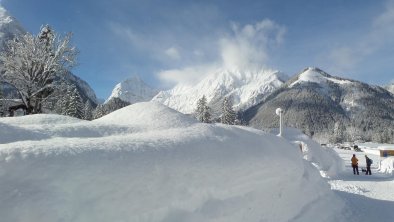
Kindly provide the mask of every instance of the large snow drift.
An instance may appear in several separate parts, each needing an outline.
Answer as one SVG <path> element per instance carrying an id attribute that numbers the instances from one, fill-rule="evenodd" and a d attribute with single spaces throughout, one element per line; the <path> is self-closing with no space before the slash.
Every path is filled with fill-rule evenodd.
<path id="1" fill-rule="evenodd" d="M 186 116 L 157 103 L 150 102 L 131 105 L 108 115 L 98 120 L 90 122 L 50 115 L 40 115 L 0 119 L 2 132 L 15 129 L 18 134 L 7 134 L 7 140 L 1 133 L 0 164 L 0 213 L 2 221 L 96 221 L 227 221 L 345 221 L 349 212 L 342 201 L 331 191 L 329 186 L 310 163 L 304 160 L 299 150 L 285 139 L 253 129 L 241 127 L 198 123 Z M 21 134 L 27 137 L 21 140 Z"/>
<path id="2" fill-rule="evenodd" d="M 300 145 L 302 147 L 302 151 L 304 159 L 314 164 L 320 171 L 323 176 L 334 177 L 343 172 L 345 168 L 343 161 L 339 155 L 331 148 L 323 147 L 315 141 L 306 135 L 302 133 L 299 129 L 293 128 L 285 128 L 283 133 L 283 137 L 296 145 Z M 272 133 L 276 134 L 278 130 L 276 128 Z"/>

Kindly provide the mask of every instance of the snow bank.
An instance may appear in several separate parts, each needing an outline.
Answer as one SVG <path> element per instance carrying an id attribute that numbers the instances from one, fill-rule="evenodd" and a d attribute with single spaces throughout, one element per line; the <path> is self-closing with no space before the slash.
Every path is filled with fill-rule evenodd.
<path id="1" fill-rule="evenodd" d="M 311 162 L 321 171 L 323 175 L 331 177 L 335 177 L 340 173 L 344 171 L 345 167 L 343 161 L 335 151 L 331 148 L 322 147 L 320 144 L 313 140 L 309 137 L 301 132 L 300 130 L 293 128 L 285 128 L 284 130 L 283 137 L 290 141 L 294 143 L 299 151 L 299 145 L 303 146 L 302 147 L 302 152 L 305 159 Z M 277 129 L 273 132 L 276 133 Z"/>
<path id="2" fill-rule="evenodd" d="M 185 115 L 179 115 L 179 112 L 172 109 L 157 102 L 148 102 L 144 103 L 140 103 L 139 105 L 131 106 L 118 110 L 103 117 L 94 121 L 101 123 L 110 123 L 114 124 L 134 126 L 135 127 L 153 130 L 173 128 L 182 127 L 187 127 L 197 122 L 197 120 L 192 119 Z"/>
<path id="3" fill-rule="evenodd" d="M 380 165 L 379 166 L 378 171 L 382 173 L 389 174 L 393 175 L 394 169 L 394 157 L 387 157 L 380 161 Z"/>
<path id="4" fill-rule="evenodd" d="M 37 115 L 33 115 L 21 116 L 17 118 L 11 117 L 5 117 L 0 119 L 0 122 L 8 124 L 18 125 L 18 126 L 39 125 L 53 125 L 51 126 L 62 124 L 66 124 L 84 122 L 86 121 L 75 118 L 67 116 L 51 114 L 35 114 Z"/>
<path id="5" fill-rule="evenodd" d="M 344 221 L 348 220 L 344 215 L 348 210 L 342 201 L 330 189 L 329 185 L 320 176 L 318 171 L 301 157 L 299 150 L 286 140 L 270 134 L 244 127 L 206 124 L 198 123 L 184 115 L 156 103 L 139 103 L 122 109 L 112 114 L 93 122 L 65 123 L 60 130 L 54 126 L 55 132 L 44 124 L 46 118 L 57 118 L 52 115 L 38 115 L 33 118 L 42 118 L 32 129 L 47 129 L 46 136 L 33 141 L 21 140 L 1 144 L 0 155 L 0 213 L 3 221 L 96 221 L 227 221 L 316 221 Z M 92 132 L 103 133 L 100 128 L 105 126 L 106 135 L 98 137 L 89 137 L 87 133 L 82 137 L 68 136 L 64 133 L 59 138 L 59 132 L 65 132 L 68 125 L 72 129 L 88 129 Z M 14 125 L 11 119 L 1 125 L 2 129 L 14 129 L 21 118 L 16 116 Z M 34 135 L 27 132 L 30 128 L 24 128 L 23 136 Z M 59 120 L 52 122 L 62 122 L 63 117 L 59 116 Z"/>

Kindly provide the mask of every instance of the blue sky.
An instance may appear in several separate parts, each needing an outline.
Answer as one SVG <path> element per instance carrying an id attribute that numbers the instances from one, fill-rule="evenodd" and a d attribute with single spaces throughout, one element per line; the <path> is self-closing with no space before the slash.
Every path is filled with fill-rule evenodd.
<path id="1" fill-rule="evenodd" d="M 309 66 L 319 67 L 331 74 L 354 79 L 374 84 L 386 84 L 394 80 L 394 1 L 390 0 L 377 1 L 341 0 L 298 0 L 257 0 L 253 1 L 211 0 L 192 1 L 186 0 L 161 1 L 145 0 L 72 0 L 64 1 L 42 0 L 1 0 L 1 4 L 30 32 L 37 33 L 41 24 L 49 24 L 57 31 L 61 33 L 72 31 L 74 35 L 73 41 L 81 53 L 78 58 L 79 64 L 72 72 L 88 82 L 101 98 L 107 98 L 115 84 L 135 74 L 140 75 L 144 81 L 156 88 L 167 88 L 178 82 L 194 82 L 217 67 L 247 69 L 262 67 L 280 70 L 291 76 Z"/>

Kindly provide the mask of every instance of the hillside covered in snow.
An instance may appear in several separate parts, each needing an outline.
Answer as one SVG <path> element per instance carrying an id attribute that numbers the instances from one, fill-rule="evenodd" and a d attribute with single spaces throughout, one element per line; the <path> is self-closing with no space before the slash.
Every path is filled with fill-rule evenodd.
<path id="1" fill-rule="evenodd" d="M 391 84 L 385 87 L 387 90 L 393 94 L 394 94 L 394 83 Z"/>
<path id="2" fill-rule="evenodd" d="M 250 126 L 261 129 L 264 128 L 276 128 L 278 123 L 275 113 L 275 109 L 279 107 L 285 110 L 284 115 L 284 125 L 301 129 L 309 135 L 323 143 L 331 142 L 352 141 L 362 139 L 383 142 L 393 142 L 394 112 L 394 95 L 390 93 L 382 87 L 371 85 L 357 81 L 333 76 L 317 68 L 307 68 L 300 73 L 289 80 L 259 104 L 246 111 L 244 115 Z"/>
<path id="3" fill-rule="evenodd" d="M 230 70 L 225 70 L 221 69 L 209 74 L 195 85 L 189 84 L 179 84 L 172 89 L 165 91 L 161 91 L 158 95 L 153 98 L 153 101 L 157 101 L 183 113 L 188 114 L 193 113 L 196 108 L 197 102 L 200 99 L 205 96 L 209 105 L 213 111 L 215 113 L 219 112 L 222 100 L 226 97 L 232 97 L 235 110 L 244 110 L 260 102 L 273 91 L 281 86 L 288 78 L 286 75 L 277 71 L 269 70 L 252 71 Z"/>
<path id="4" fill-rule="evenodd" d="M 94 121 L 85 121 L 63 116 L 44 114 L 0 119 L 0 213 L 4 221 L 147 221 L 235 221 L 316 221 L 349 221 L 350 216 L 358 218 L 342 199 L 335 194 L 314 165 L 304 160 L 298 146 L 283 138 L 246 127 L 199 123 L 185 115 L 155 102 L 133 104 Z M 305 137 L 292 135 L 295 139 L 303 141 L 310 150 L 309 159 L 321 170 L 335 174 L 341 170 L 325 166 L 326 161 L 336 162 L 339 156 L 323 155 L 324 151 L 311 151 L 322 147 L 309 143 Z"/>
<path id="5" fill-rule="evenodd" d="M 25 31 L 22 27 L 6 10 L 0 4 L 0 49 L 3 50 L 4 44 L 7 41 L 12 39 L 16 36 L 25 33 Z"/>

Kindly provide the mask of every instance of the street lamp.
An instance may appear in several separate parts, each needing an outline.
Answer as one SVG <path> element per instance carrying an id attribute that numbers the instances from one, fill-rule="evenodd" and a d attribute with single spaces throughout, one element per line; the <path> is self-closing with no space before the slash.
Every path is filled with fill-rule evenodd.
<path id="1" fill-rule="evenodd" d="M 279 129 L 279 133 L 278 136 L 282 136 L 282 116 L 283 110 L 281 108 L 277 108 L 276 110 L 276 114 L 278 115 L 280 119 L 279 123 L 280 123 Z"/>

